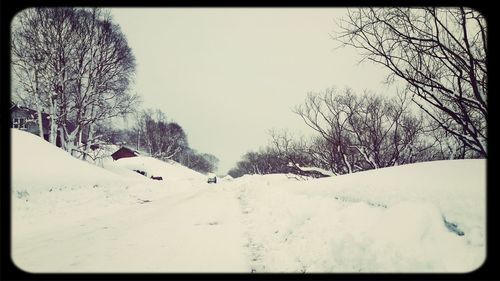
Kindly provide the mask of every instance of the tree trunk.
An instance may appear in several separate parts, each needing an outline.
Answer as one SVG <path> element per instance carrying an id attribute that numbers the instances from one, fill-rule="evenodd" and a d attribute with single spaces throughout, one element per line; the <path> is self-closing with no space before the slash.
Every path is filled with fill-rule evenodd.
<path id="1" fill-rule="evenodd" d="M 86 160 L 86 158 L 89 152 L 90 146 L 91 145 L 90 143 L 92 140 L 94 136 L 94 125 L 92 122 L 89 126 L 87 139 L 86 142 L 83 155 L 83 160 Z"/>
<path id="2" fill-rule="evenodd" d="M 40 96 L 38 82 L 38 71 L 35 67 L 35 99 L 37 114 L 38 124 L 39 132 L 39 136 L 42 138 L 44 138 L 42 114 L 41 113 Z"/>
<path id="3" fill-rule="evenodd" d="M 42 114 L 40 109 L 38 106 L 37 111 L 38 126 L 39 130 L 39 136 L 42 138 L 44 138 L 43 123 L 42 118 Z"/>
<path id="4" fill-rule="evenodd" d="M 51 98 L 50 109 L 50 129 L 49 140 L 52 144 L 56 145 L 57 133 L 57 117 L 56 113 L 57 103 L 57 99 L 53 98 Z M 63 146 L 62 137 L 63 139 L 63 133 L 62 135 L 60 131 L 61 147 Z"/>

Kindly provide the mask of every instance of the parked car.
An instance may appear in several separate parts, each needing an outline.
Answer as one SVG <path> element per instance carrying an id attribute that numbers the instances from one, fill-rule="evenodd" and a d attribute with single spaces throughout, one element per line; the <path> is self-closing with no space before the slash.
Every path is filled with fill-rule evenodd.
<path id="1" fill-rule="evenodd" d="M 208 181 L 206 182 L 211 183 L 217 183 L 217 178 L 215 174 L 209 174 Z"/>

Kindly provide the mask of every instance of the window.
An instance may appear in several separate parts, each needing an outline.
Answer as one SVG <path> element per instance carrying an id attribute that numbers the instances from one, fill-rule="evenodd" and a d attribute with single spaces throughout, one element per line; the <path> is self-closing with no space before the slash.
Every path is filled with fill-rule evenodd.
<path id="1" fill-rule="evenodd" d="M 20 118 L 19 120 L 20 124 L 20 128 L 25 129 L 26 129 L 26 119 L 24 118 Z"/>
<path id="2" fill-rule="evenodd" d="M 26 118 L 13 118 L 12 128 L 26 129 Z"/>

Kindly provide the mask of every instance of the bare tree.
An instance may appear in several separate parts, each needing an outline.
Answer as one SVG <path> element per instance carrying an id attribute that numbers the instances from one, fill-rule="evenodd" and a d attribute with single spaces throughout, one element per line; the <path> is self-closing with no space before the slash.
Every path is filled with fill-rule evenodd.
<path id="1" fill-rule="evenodd" d="M 387 81 L 393 81 L 396 76 L 406 82 L 416 104 L 433 119 L 442 128 L 461 141 L 463 146 L 483 157 L 487 156 L 487 138 L 486 131 L 487 109 L 487 71 L 486 64 L 487 46 L 486 25 L 484 17 L 474 9 L 461 8 L 370 8 L 350 9 L 346 19 L 341 22 L 340 26 L 342 33 L 335 38 L 345 45 L 357 48 L 363 52 L 364 58 L 387 67 L 392 72 Z"/>
<path id="2" fill-rule="evenodd" d="M 40 27 L 39 21 L 34 17 L 36 16 L 29 13 L 20 14 L 12 24 L 15 27 L 12 32 L 11 50 L 12 52 L 12 69 L 14 74 L 13 78 L 17 78 L 16 82 L 21 86 L 23 93 L 28 93 L 25 98 L 21 95 L 17 92 L 19 97 L 27 105 L 31 105 L 36 109 L 39 128 L 39 134 L 43 139 L 42 114 L 43 106 L 42 104 L 46 98 L 46 89 L 40 80 L 41 73 L 46 67 L 47 62 L 40 49 L 41 49 L 40 42 L 35 42 L 35 44 L 29 44 L 29 38 L 32 38 L 36 32 Z M 19 28 L 20 25 L 24 28 Z"/>
<path id="3" fill-rule="evenodd" d="M 347 124 L 351 113 L 348 108 L 340 99 L 350 100 L 353 96 L 350 90 L 346 90 L 344 98 L 334 94 L 336 89 L 330 88 L 322 95 L 311 93 L 308 94 L 304 104 L 296 107 L 293 112 L 299 115 L 309 127 L 318 132 L 325 142 L 331 155 L 331 161 L 335 162 L 335 166 L 340 170 L 331 172 L 344 174 L 354 172 L 359 169 L 355 164 L 356 160 L 351 152 L 352 148 L 351 137 L 350 139 Z"/>
<path id="4" fill-rule="evenodd" d="M 33 96 L 32 100 L 39 113 L 45 109 L 50 116 L 50 141 L 56 144 L 56 134 L 60 137 L 62 147 L 71 152 L 80 151 L 85 155 L 92 140 L 96 123 L 131 112 L 137 100 L 136 96 L 128 94 L 128 88 L 135 68 L 134 57 L 119 27 L 111 21 L 111 17 L 100 9 L 64 8 L 35 8 L 24 10 L 18 14 L 13 30 L 12 48 L 13 52 L 13 67 L 19 81 L 23 81 L 24 96 Z M 83 140 L 88 144 L 81 150 Z"/>
<path id="5" fill-rule="evenodd" d="M 339 161 L 337 151 L 331 146 L 329 142 L 322 137 L 318 136 L 312 139 L 308 147 L 308 152 L 315 163 L 315 166 L 331 171 L 335 175 L 343 174 L 342 165 L 341 161 Z"/>
<path id="6" fill-rule="evenodd" d="M 151 109 L 147 109 L 137 114 L 136 132 L 138 132 L 138 140 L 142 145 L 140 146 L 146 148 L 151 156 L 166 160 L 167 159 L 171 159 L 178 160 L 177 156 L 184 150 L 188 148 L 187 136 L 181 126 L 174 122 L 168 122 L 164 113 L 159 110 L 154 111 Z"/>
<path id="7" fill-rule="evenodd" d="M 190 148 L 185 148 L 179 156 L 178 162 L 179 162 L 187 167 L 199 172 L 203 173 L 216 172 L 219 160 L 216 156 L 206 153 L 200 153 Z"/>
<path id="8" fill-rule="evenodd" d="M 84 155 L 87 153 L 95 131 L 95 124 L 101 121 L 127 114 L 132 112 L 138 100 L 137 96 L 127 93 L 128 87 L 135 69 L 135 59 L 125 39 L 118 26 L 112 23 L 111 17 L 106 11 L 94 8 L 77 10 L 78 37 L 77 35 L 78 44 L 75 53 L 75 60 L 73 71 L 75 79 L 73 94 L 74 103 L 72 104 L 75 114 L 74 118 L 77 125 L 73 132 L 67 132 L 67 136 L 73 136 L 75 131 L 78 139 L 71 140 L 81 148 L 83 133 L 86 132 L 86 144 L 84 148 Z"/>
<path id="9" fill-rule="evenodd" d="M 338 93 L 333 89 L 329 89 L 323 94 L 309 94 L 304 104 L 296 107 L 294 111 L 312 128 L 319 133 L 319 137 L 315 139 L 309 147 L 309 154 L 317 160 L 321 167 L 329 170 L 336 174 L 350 173 L 362 170 L 373 169 L 413 162 L 418 160 L 422 152 L 430 146 L 429 142 L 425 141 L 423 119 L 423 115 L 417 116 L 408 109 L 409 102 L 403 94 L 391 99 L 378 95 L 366 93 L 360 96 L 355 95 L 351 90 L 347 89 L 342 93 Z"/>
<path id="10" fill-rule="evenodd" d="M 49 93 L 48 106 L 51 119 L 50 126 L 50 141 L 55 144 L 57 135 L 59 134 L 62 147 L 71 152 L 71 147 L 66 147 L 66 138 L 63 129 L 69 121 L 69 112 L 70 96 L 69 89 L 73 78 L 71 74 L 71 58 L 75 45 L 75 39 L 74 32 L 78 27 L 75 21 L 75 8 L 35 8 L 34 12 L 38 14 L 41 19 L 41 28 L 36 38 L 41 39 L 44 50 L 49 62 L 45 78 L 43 78 L 49 86 Z"/>
<path id="11" fill-rule="evenodd" d="M 269 162 L 270 158 L 270 154 L 263 151 L 258 152 L 250 151 L 243 155 L 241 160 L 236 163 L 236 167 L 232 169 L 231 174 L 235 175 L 252 174 L 269 174 L 277 171 L 274 170 L 278 167 Z"/>
<path id="12" fill-rule="evenodd" d="M 28 105 L 34 106 L 38 113 L 38 120 L 40 132 L 42 134 L 41 112 L 46 108 L 50 116 L 50 133 L 49 140 L 55 144 L 57 113 L 57 100 L 62 88 L 57 85 L 64 84 L 62 74 L 65 70 L 62 64 L 70 45 L 68 19 L 72 10 L 64 8 L 53 10 L 38 8 L 24 10 L 18 14 L 13 22 L 11 47 L 12 53 L 12 68 L 18 83 L 22 85 L 23 100 L 27 101 Z M 61 43 L 68 43 L 68 46 Z"/>
<path id="13" fill-rule="evenodd" d="M 278 131 L 273 129 L 268 132 L 271 138 L 271 145 L 269 149 L 269 153 L 273 153 L 282 161 L 287 165 L 290 163 L 294 166 L 300 165 L 302 166 L 311 164 L 311 159 L 308 154 L 307 149 L 307 145 L 304 138 L 298 138 L 293 136 L 290 132 L 286 130 Z"/>

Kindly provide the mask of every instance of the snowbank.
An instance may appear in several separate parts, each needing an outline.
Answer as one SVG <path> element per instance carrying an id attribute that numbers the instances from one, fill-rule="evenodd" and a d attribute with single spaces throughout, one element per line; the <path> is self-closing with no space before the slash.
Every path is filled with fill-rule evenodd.
<path id="1" fill-rule="evenodd" d="M 232 181 L 234 178 L 233 177 L 229 175 L 224 175 L 226 176 L 222 176 L 221 179 L 223 181 Z"/>
<path id="2" fill-rule="evenodd" d="M 293 164 L 291 161 L 288 165 L 290 167 L 294 167 L 302 171 L 309 172 L 314 171 L 312 172 L 317 172 L 325 176 L 335 176 L 337 175 L 332 172 L 318 167 L 313 167 L 301 166 L 297 164 Z"/>
<path id="3" fill-rule="evenodd" d="M 232 181 L 239 186 L 242 211 L 246 214 L 253 265 L 253 270 L 269 272 L 467 272 L 477 269 L 485 259 L 485 183 L 486 160 L 455 160 L 422 163 L 369 171 L 348 175 L 305 181 L 298 181 L 285 175 L 245 176 Z"/>
<path id="4" fill-rule="evenodd" d="M 179 165 L 169 164 L 147 157 L 140 158 L 139 165 L 144 163 L 149 167 L 157 168 L 169 178 L 179 173 L 177 182 L 152 180 L 128 169 L 128 165 L 121 166 L 108 159 L 103 168 L 75 158 L 63 150 L 30 133 L 15 129 L 11 129 L 12 138 L 11 157 L 12 200 L 13 228 L 21 232 L 33 225 L 48 228 L 53 225 L 62 223 L 66 220 L 87 217 L 97 217 L 145 200 L 150 200 L 179 193 L 195 190 L 205 183 L 204 178 L 196 183 L 189 182 L 190 177 L 197 176 L 195 172 Z M 133 161 L 123 161 L 127 163 L 133 163 Z"/>
<path id="5" fill-rule="evenodd" d="M 44 189 L 56 186 L 79 183 L 80 184 L 91 184 L 115 181 L 120 181 L 119 177 L 112 173 L 89 163 L 76 159 L 61 149 L 45 141 L 36 135 L 16 129 L 11 129 L 12 142 L 11 151 L 11 168 L 12 182 L 15 187 L 26 186 L 30 186 L 30 189 L 37 188 Z"/>
<path id="6" fill-rule="evenodd" d="M 137 157 L 105 163 L 105 169 L 90 164 L 72 157 L 62 150 L 29 133 L 12 129 L 12 260 L 22 270 L 34 273 L 49 272 L 215 272 L 249 271 L 243 248 L 244 238 L 237 202 L 231 192 L 213 188 L 206 183 L 204 176 L 175 163 L 167 163 L 147 157 Z M 166 177 L 163 182 L 150 179 L 130 170 L 134 168 L 146 168 L 149 173 Z"/>
<path id="7" fill-rule="evenodd" d="M 120 167 L 131 171 L 136 170 L 147 172 L 147 177 L 156 176 L 154 177 L 161 176 L 165 180 L 191 180 L 205 182 L 206 176 L 188 168 L 174 161 L 165 162 L 155 158 L 144 156 L 138 156 L 136 157 L 122 158 L 112 162 L 107 162 L 104 166 L 106 169 Z"/>

